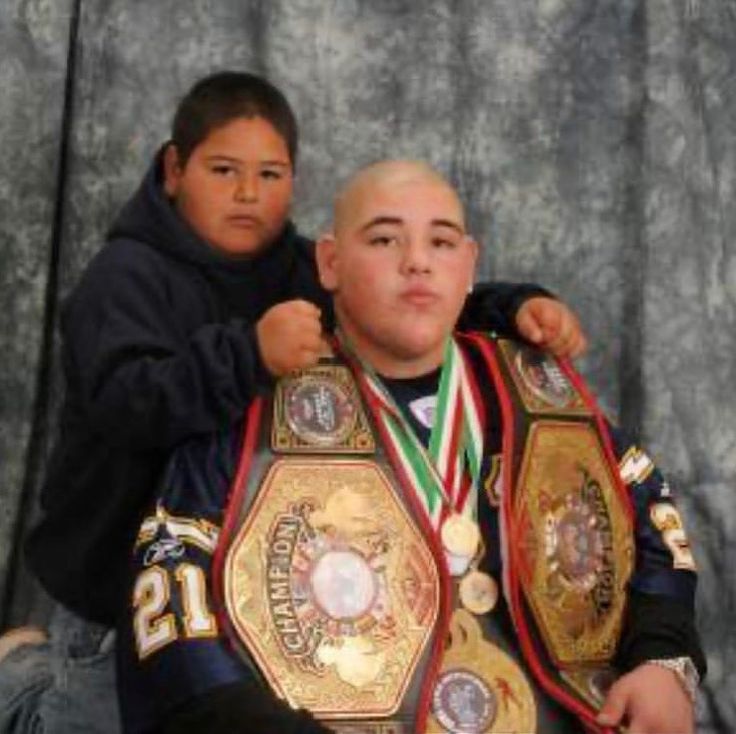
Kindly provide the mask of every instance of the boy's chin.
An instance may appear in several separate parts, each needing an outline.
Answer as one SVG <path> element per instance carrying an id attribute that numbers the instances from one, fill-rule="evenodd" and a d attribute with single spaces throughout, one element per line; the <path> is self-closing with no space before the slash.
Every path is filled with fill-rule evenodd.
<path id="1" fill-rule="evenodd" d="M 398 349 L 403 349 L 407 356 L 422 358 L 444 347 L 445 342 L 449 334 L 448 330 L 442 325 L 434 323 L 430 324 L 422 323 L 421 318 L 412 322 L 406 323 L 403 328 L 397 328 L 394 334 L 394 341 Z"/>
<path id="2" fill-rule="evenodd" d="M 222 256 L 233 259 L 247 259 L 263 252 L 273 244 L 271 239 L 266 240 L 256 237 L 231 241 L 210 242 L 211 247 Z"/>
<path id="3" fill-rule="evenodd" d="M 409 362 L 424 362 L 428 360 L 442 360 L 447 333 L 443 330 L 414 329 L 392 334 L 392 352 L 397 358 Z"/>

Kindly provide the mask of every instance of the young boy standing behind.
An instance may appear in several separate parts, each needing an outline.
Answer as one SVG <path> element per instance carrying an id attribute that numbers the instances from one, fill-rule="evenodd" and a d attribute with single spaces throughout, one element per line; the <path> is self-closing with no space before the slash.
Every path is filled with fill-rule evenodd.
<path id="1" fill-rule="evenodd" d="M 90 264 L 66 306 L 62 322 L 67 392 L 61 418 L 60 440 L 52 456 L 42 497 L 44 517 L 29 539 L 28 551 L 32 567 L 50 594 L 83 617 L 111 625 L 134 527 L 169 450 L 182 438 L 228 425 L 253 395 L 272 378 L 259 354 L 259 340 L 272 352 L 275 330 L 296 367 L 319 345 L 319 308 L 323 298 L 314 275 L 310 242 L 299 235 L 287 219 L 292 191 L 292 157 L 296 151 L 296 123 L 285 99 L 276 89 L 256 77 L 222 75 L 203 82 L 183 101 L 173 123 L 173 143 L 160 151 L 140 188 L 120 214 L 109 233 L 107 243 Z M 263 318 L 269 307 L 291 301 Z"/>

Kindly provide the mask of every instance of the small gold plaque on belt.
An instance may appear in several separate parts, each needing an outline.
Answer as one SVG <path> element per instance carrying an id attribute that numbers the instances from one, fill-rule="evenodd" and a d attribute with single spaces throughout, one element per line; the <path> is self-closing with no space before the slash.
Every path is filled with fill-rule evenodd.
<path id="1" fill-rule="evenodd" d="M 351 373 L 344 365 L 320 364 L 312 368 L 280 380 L 276 387 L 274 402 L 274 415 L 272 435 L 272 447 L 275 452 L 371 453 L 375 452 L 375 442 Z"/>
<path id="2" fill-rule="evenodd" d="M 555 360 L 546 353 L 523 344 L 501 339 L 498 343 L 502 355 L 526 410 L 531 413 L 590 414 L 589 410 L 573 385 Z"/>
<path id="3" fill-rule="evenodd" d="M 293 457 L 278 460 L 270 469 L 247 518 L 227 552 L 224 576 L 226 606 L 234 627 L 274 690 L 294 707 L 306 707 L 318 718 L 350 719 L 388 717 L 397 710 L 433 628 L 439 608 L 439 576 L 432 554 L 380 467 L 371 461 L 355 459 L 313 460 Z"/>
<path id="4" fill-rule="evenodd" d="M 514 523 L 519 534 L 518 543 L 522 556 L 519 565 L 520 579 L 550 653 L 560 666 L 595 665 L 611 660 L 618 641 L 626 595 L 626 586 L 632 571 L 634 559 L 633 532 L 627 510 L 617 491 L 615 481 L 596 432 L 590 424 L 539 420 L 530 428 L 514 500 Z"/>
<path id="5" fill-rule="evenodd" d="M 533 692 L 524 673 L 514 660 L 494 644 L 483 639 L 478 621 L 466 610 L 456 610 L 452 617 L 450 629 L 451 641 L 442 661 L 442 668 L 435 684 L 432 697 L 432 712 L 428 720 L 427 734 L 444 734 L 449 731 L 460 734 L 531 733 L 536 732 L 536 706 Z"/>

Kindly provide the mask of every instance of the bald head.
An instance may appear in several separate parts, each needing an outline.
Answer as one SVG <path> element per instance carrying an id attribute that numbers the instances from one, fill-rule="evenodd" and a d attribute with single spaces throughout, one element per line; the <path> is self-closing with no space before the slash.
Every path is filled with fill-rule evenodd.
<path id="1" fill-rule="evenodd" d="M 444 191 L 452 204 L 455 223 L 464 230 L 464 211 L 456 192 L 443 176 L 426 163 L 412 160 L 385 160 L 367 166 L 361 169 L 341 188 L 334 201 L 333 224 L 334 232 L 339 238 L 341 233 L 360 223 L 360 218 L 370 201 L 385 190 L 399 190 L 420 185 L 430 185 Z"/>
<path id="2" fill-rule="evenodd" d="M 463 209 L 457 195 L 444 178 L 426 164 L 412 161 L 386 161 L 361 169 L 336 196 L 334 231 L 321 237 L 317 245 L 317 261 L 322 285 L 332 293 L 338 325 L 356 353 L 382 375 L 393 377 L 411 377 L 427 373 L 441 364 L 446 340 L 451 333 L 473 279 L 477 245 L 466 233 Z"/>

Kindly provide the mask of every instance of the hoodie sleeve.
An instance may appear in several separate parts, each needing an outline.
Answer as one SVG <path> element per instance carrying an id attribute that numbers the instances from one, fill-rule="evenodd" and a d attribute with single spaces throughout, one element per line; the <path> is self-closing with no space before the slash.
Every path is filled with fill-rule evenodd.
<path id="1" fill-rule="evenodd" d="M 647 453 L 629 439 L 623 431 L 609 424 L 609 429 L 623 482 L 628 490 L 635 518 L 636 567 L 630 582 L 627 610 L 616 662 L 625 672 L 650 659 L 689 656 L 702 676 L 706 673 L 706 662 L 696 628 L 694 603 L 697 580 L 696 565 L 674 494 L 667 481 Z"/>
<path id="2" fill-rule="evenodd" d="M 465 304 L 458 323 L 458 328 L 462 331 L 469 330 L 492 331 L 504 337 L 522 339 L 515 325 L 515 317 L 521 305 L 530 298 L 541 296 L 554 298 L 553 294 L 538 285 L 531 283 L 488 282 L 475 285 Z"/>
<path id="3" fill-rule="evenodd" d="M 140 252 L 142 248 L 107 254 L 93 262 L 67 305 L 62 321 L 65 376 L 82 414 L 80 418 L 111 442 L 141 448 L 168 448 L 189 435 L 216 430 L 237 418 L 255 393 L 270 386 L 272 380 L 260 361 L 254 324 L 237 319 L 218 323 L 212 316 L 213 307 L 195 273 L 175 281 L 160 258 Z"/>

